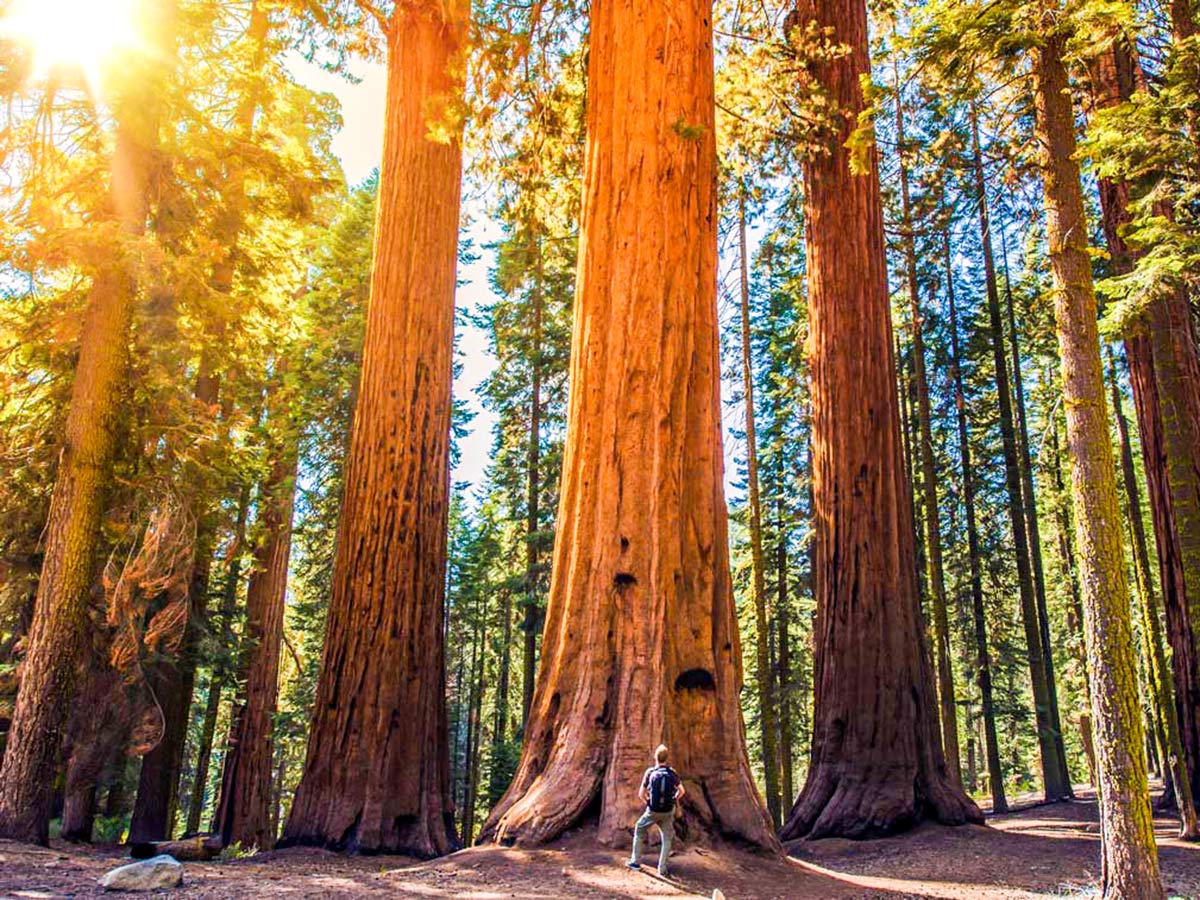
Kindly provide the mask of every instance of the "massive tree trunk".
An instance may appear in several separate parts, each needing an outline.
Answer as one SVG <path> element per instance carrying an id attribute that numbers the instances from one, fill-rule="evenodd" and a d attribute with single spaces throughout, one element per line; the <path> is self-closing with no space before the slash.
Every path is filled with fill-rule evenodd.
<path id="1" fill-rule="evenodd" d="M 747 459 L 748 501 L 750 514 L 749 529 L 752 563 L 752 598 L 755 625 L 757 681 L 765 790 L 768 810 L 776 827 L 780 824 L 781 804 L 779 789 L 779 767 L 774 680 L 774 671 L 769 658 L 769 637 L 758 464 L 757 439 L 755 420 L 750 314 L 749 268 L 746 228 L 745 187 L 739 192 L 738 225 L 740 261 L 740 294 L 742 373 Z"/>
<path id="2" fill-rule="evenodd" d="M 956 301 L 948 231 L 944 236 L 943 245 L 950 320 L 953 375 L 963 498 L 968 540 L 968 556 L 975 648 L 976 681 L 980 692 L 985 751 L 993 813 L 1003 813 L 1008 809 L 996 727 L 991 665 L 982 582 L 982 564 L 975 505 L 975 490 L 961 364 Z"/>
<path id="3" fill-rule="evenodd" d="M 224 762 L 220 795 L 212 829 L 226 847 L 235 843 L 264 850 L 272 848 L 276 836 L 271 828 L 272 720 L 277 704 L 279 673 L 298 459 L 298 436 L 286 420 L 285 399 L 277 400 L 277 408 L 285 422 L 273 426 L 282 429 L 275 437 L 273 467 L 261 499 L 264 536 L 256 551 L 247 593 L 247 621 L 242 650 L 244 693 L 234 710 Z"/>
<path id="4" fill-rule="evenodd" d="M 107 211 L 119 231 L 118 243 L 95 273 L 81 328 L 79 353 L 46 530 L 44 557 L 14 712 L 0 774 L 0 837 L 47 844 L 53 785 L 64 733 L 73 699 L 77 663 L 85 631 L 91 588 L 96 577 L 96 555 L 105 500 L 112 477 L 116 422 L 128 365 L 128 346 L 136 288 L 135 240 L 144 232 L 148 207 L 147 194 L 158 125 L 155 91 L 162 87 L 154 74 L 140 73 L 144 83 L 117 104 L 118 122 Z"/>
<path id="5" fill-rule="evenodd" d="M 936 693 L 923 642 L 910 501 L 903 467 L 878 168 L 873 147 L 866 174 L 853 174 L 847 141 L 864 106 L 860 78 L 869 71 L 866 5 L 860 0 L 816 0 L 798 6 L 800 25 L 830 30 L 832 40 L 849 48 L 847 55 L 808 63 L 810 71 L 834 103 L 836 122 L 827 132 L 823 152 L 806 161 L 808 274 L 816 556 L 813 756 L 807 779 L 782 834 L 785 838 L 830 836 L 867 837 L 895 832 L 930 818 L 949 824 L 983 820 L 980 812 L 948 773 L 939 736 Z"/>
<path id="6" fill-rule="evenodd" d="M 1062 58 L 1064 36 L 1051 33 L 1034 52 L 1038 133 L 1042 145 L 1047 239 L 1054 288 L 1057 331 L 1062 370 L 1077 542 L 1083 585 L 1083 602 L 1100 795 L 1104 896 L 1129 900 L 1163 898 L 1143 750 L 1143 736 L 1112 446 L 1110 440 L 1084 204 L 1076 153 L 1075 122 L 1068 77 Z"/>
<path id="7" fill-rule="evenodd" d="M 1021 469 L 1017 444 L 1003 328 L 980 143 L 977 113 L 972 109 L 971 120 L 973 165 L 981 233 L 990 329 L 1005 469 L 1007 504 L 1017 566 L 1019 594 L 1036 719 L 1045 798 L 1050 802 L 1072 796 L 1060 731 L 1055 723 L 1058 717 L 1047 659 L 1029 548 L 1029 538 L 1022 496 Z"/>
<path id="8" fill-rule="evenodd" d="M 1195 531 L 1200 518 L 1200 371 L 1189 325 L 1186 298 L 1172 297 L 1149 297 L 1147 313 L 1125 334 L 1125 345 L 1152 517 L 1174 679 L 1179 734 L 1195 802 L 1200 799 L 1200 654 L 1192 624 L 1200 613 L 1200 547 L 1185 547 L 1185 535 Z M 1091 61 L 1092 102 L 1101 109 L 1129 100 L 1138 85 L 1137 62 L 1124 36 L 1116 35 L 1109 46 Z M 1132 272 L 1138 254 L 1124 242 L 1123 229 L 1129 222 L 1130 185 L 1101 179 L 1099 186 L 1105 238 L 1116 274 Z"/>
<path id="9" fill-rule="evenodd" d="M 750 771 L 740 710 L 741 658 L 729 571 L 721 444 L 716 289 L 716 167 L 710 0 L 597 0 L 591 7 L 586 176 L 572 351 L 570 404 L 558 523 L 540 671 L 515 781 L 485 825 L 484 834 L 502 843 L 538 844 L 597 813 L 602 841 L 626 840 L 640 807 L 636 792 L 655 745 L 665 741 L 688 790 L 681 807 L 687 836 L 703 832 L 774 848 L 777 843 Z"/>
<path id="10" fill-rule="evenodd" d="M 455 285 L 461 168 L 459 104 L 463 89 L 461 52 L 467 36 L 469 7 L 461 0 L 397 4 L 390 23 L 387 116 L 371 296 L 336 555 L 326 638 L 305 768 L 284 833 L 284 841 L 369 852 L 401 852 L 423 857 L 441 855 L 456 846 L 448 761 L 443 632 Z"/>
<path id="11" fill-rule="evenodd" d="M 938 690 L 943 748 L 949 773 L 957 784 L 962 782 L 953 673 L 951 663 L 948 614 L 940 529 L 940 511 L 932 431 L 932 416 L 926 367 L 923 322 L 917 279 L 917 258 L 907 169 L 903 104 L 898 69 L 893 56 L 893 68 L 896 77 L 895 104 L 901 195 L 901 207 L 906 277 L 913 328 L 913 354 L 917 396 L 918 438 L 926 548 L 926 566 L 930 603 L 933 614 L 934 660 Z"/>

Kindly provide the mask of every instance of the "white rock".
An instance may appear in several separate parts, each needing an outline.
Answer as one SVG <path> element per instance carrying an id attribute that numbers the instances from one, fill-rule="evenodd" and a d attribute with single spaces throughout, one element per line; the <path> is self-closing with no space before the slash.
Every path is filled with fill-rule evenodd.
<path id="1" fill-rule="evenodd" d="M 169 855 L 160 855 L 114 869 L 105 874 L 98 882 L 105 890 L 122 891 L 148 891 L 173 888 L 179 886 L 183 880 L 184 866 Z"/>
<path id="2" fill-rule="evenodd" d="M 726 900 L 724 893 L 718 888 L 713 890 L 712 900 Z"/>

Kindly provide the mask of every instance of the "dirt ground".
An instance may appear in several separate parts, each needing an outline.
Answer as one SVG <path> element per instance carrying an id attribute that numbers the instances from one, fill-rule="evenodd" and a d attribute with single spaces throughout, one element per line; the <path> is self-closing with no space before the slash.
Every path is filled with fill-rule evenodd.
<path id="1" fill-rule="evenodd" d="M 673 856 L 673 883 L 658 881 L 648 864 L 643 874 L 625 869 L 622 852 L 599 845 L 588 830 L 573 833 L 551 848 L 534 851 L 481 847 L 423 864 L 396 857 L 347 857 L 314 850 L 287 850 L 222 862 L 186 863 L 184 887 L 168 893 L 178 898 L 349 897 L 450 898 L 458 900 L 559 900 L 563 898 L 642 898 L 711 897 L 716 887 L 730 900 L 826 900 L 924 898 L 955 900 L 1006 900 L 1010 898 L 1095 896 L 1099 865 L 1095 803 L 1083 799 L 989 818 L 988 825 L 954 828 L 926 825 L 907 835 L 871 842 L 832 840 L 791 843 L 787 859 L 724 848 L 685 847 Z M 0 841 L 0 898 L 103 897 L 96 879 L 123 861 L 120 848 L 87 848 L 56 842 L 49 850 Z M 1157 825 L 1167 889 L 1173 897 L 1200 898 L 1200 847 L 1174 840 L 1175 823 L 1163 817 Z"/>

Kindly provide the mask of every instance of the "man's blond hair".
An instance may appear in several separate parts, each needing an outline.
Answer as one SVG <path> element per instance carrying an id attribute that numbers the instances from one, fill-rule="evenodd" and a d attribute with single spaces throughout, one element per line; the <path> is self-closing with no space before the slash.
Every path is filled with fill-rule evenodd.
<path id="1" fill-rule="evenodd" d="M 656 749 L 654 753 L 655 760 L 658 765 L 665 765 L 668 757 L 668 747 L 664 744 L 660 744 Z"/>

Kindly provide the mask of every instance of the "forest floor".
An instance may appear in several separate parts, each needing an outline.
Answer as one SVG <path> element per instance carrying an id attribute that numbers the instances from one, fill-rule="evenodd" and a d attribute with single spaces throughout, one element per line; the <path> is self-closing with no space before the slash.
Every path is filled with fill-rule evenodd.
<path id="1" fill-rule="evenodd" d="M 169 894 L 172 898 L 353 897 L 451 898 L 458 900 L 564 900 L 568 898 L 711 898 L 716 887 L 730 900 L 847 900 L 925 898 L 952 900 L 1012 900 L 1016 898 L 1097 896 L 1099 841 L 1095 802 L 1086 798 L 1073 802 L 1030 807 L 1002 816 L 989 817 L 987 826 L 951 828 L 927 824 L 904 836 L 868 842 L 833 840 L 793 842 L 786 860 L 725 848 L 684 847 L 672 859 L 672 884 L 656 879 L 648 852 L 643 873 L 624 868 L 624 853 L 599 845 L 588 830 L 575 831 L 551 848 L 533 851 L 480 846 L 425 864 L 395 857 L 348 857 L 315 850 L 285 850 L 226 861 L 185 864 L 185 885 Z M 0 898 L 103 897 L 96 881 L 105 871 L 123 863 L 121 848 L 90 848 L 56 842 L 48 849 L 0 841 Z M 1178 842 L 1174 819 L 1158 818 L 1157 829 L 1165 878 L 1171 897 L 1200 898 L 1200 847 Z"/>

